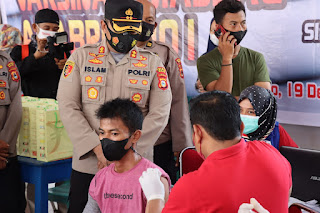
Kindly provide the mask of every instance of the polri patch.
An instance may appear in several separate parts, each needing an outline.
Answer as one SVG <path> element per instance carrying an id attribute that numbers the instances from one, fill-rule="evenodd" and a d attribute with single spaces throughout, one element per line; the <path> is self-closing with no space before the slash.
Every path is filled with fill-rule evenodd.
<path id="1" fill-rule="evenodd" d="M 98 95 L 98 90 L 96 88 L 92 87 L 90 88 L 89 88 L 87 92 L 89 100 L 90 99 L 97 99 Z"/>
<path id="2" fill-rule="evenodd" d="M 73 61 L 67 61 L 65 65 L 63 70 L 63 74 L 64 78 L 67 78 L 72 72 L 74 68 L 75 64 Z"/>
<path id="3" fill-rule="evenodd" d="M 12 80 L 16 82 L 17 82 L 21 79 L 20 78 L 18 71 L 14 70 L 10 72 Z"/>
<path id="4" fill-rule="evenodd" d="M 158 86 L 161 90 L 165 90 L 169 87 L 168 86 L 167 78 L 161 77 L 157 79 L 159 80 L 158 84 Z"/>

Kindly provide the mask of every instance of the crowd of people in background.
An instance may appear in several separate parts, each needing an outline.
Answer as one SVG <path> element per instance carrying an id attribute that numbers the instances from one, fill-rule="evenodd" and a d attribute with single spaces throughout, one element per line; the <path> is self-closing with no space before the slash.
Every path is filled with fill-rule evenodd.
<path id="1" fill-rule="evenodd" d="M 19 30 L 9 25 L 0 25 L 0 188 L 9 193 L 0 200 L 0 211 L 18 213 L 26 210 L 25 185 L 21 180 L 16 145 L 22 114 L 21 95 L 58 100 L 61 120 L 73 144 L 73 152 L 68 213 L 93 212 L 230 212 L 249 213 L 253 208 L 259 213 L 288 211 L 288 202 L 292 185 L 290 164 L 278 151 L 281 146 L 299 147 L 277 121 L 277 101 L 271 91 L 271 81 L 264 57 L 261 53 L 239 45 L 247 32 L 246 11 L 242 2 L 235 0 L 223 0 L 215 6 L 210 28 L 207 52 L 200 56 L 197 63 L 198 78 L 194 85 L 200 94 L 188 103 L 183 71 L 180 58 L 170 45 L 152 39 L 152 35 L 157 26 L 155 6 L 149 0 L 106 0 L 104 18 L 100 21 L 103 37 L 100 42 L 79 47 L 69 57 L 57 58 L 49 48 L 47 38 L 59 32 L 59 15 L 51 9 L 42 9 L 35 14 L 33 28 L 34 34 L 29 44 L 22 44 L 23 39 Z M 179 154 L 185 147 L 194 147 L 203 160 L 201 167 L 196 171 L 177 178 Z M 27 203 L 32 212 L 34 208 L 34 185 L 27 184 Z"/>

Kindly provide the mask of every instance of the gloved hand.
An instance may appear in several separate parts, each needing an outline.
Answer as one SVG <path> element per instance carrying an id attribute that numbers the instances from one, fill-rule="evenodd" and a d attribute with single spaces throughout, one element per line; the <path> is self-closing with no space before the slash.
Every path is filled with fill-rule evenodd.
<path id="1" fill-rule="evenodd" d="M 164 202 L 165 192 L 164 186 L 163 184 L 160 180 L 161 174 L 160 170 L 156 168 L 149 168 L 145 171 L 144 171 L 139 179 L 140 184 L 145 195 L 148 201 L 156 199 L 162 199 Z"/>
<path id="2" fill-rule="evenodd" d="M 254 209 L 256 212 L 261 213 L 269 213 L 269 211 L 263 208 L 260 204 L 255 198 L 251 198 L 250 200 L 250 204 L 246 203 L 241 204 L 241 206 L 239 208 L 238 213 L 252 213 L 254 212 L 250 210 Z"/>

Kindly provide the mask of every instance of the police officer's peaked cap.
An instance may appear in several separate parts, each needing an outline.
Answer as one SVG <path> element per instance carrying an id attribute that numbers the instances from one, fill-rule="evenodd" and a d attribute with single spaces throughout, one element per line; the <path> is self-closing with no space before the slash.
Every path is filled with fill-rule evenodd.
<path id="1" fill-rule="evenodd" d="M 48 9 L 43 9 L 38 11 L 35 16 L 35 23 L 52 23 L 59 24 L 59 18 L 58 14 L 54 11 L 50 9 L 46 8 Z"/>
<path id="2" fill-rule="evenodd" d="M 130 22 L 141 21 L 143 16 L 143 5 L 139 2 L 132 0 L 106 0 L 105 7 L 105 18 L 109 20 L 122 21 L 126 21 Z"/>

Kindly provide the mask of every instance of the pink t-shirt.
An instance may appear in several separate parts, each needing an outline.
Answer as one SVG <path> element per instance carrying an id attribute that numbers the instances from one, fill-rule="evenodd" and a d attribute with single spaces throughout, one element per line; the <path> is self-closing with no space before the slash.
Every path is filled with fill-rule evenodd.
<path id="1" fill-rule="evenodd" d="M 139 179 L 143 172 L 147 170 L 147 168 L 158 168 L 161 172 L 163 177 L 167 178 L 170 187 L 171 183 L 169 176 L 159 167 L 143 157 L 136 166 L 130 170 L 123 173 L 119 173 L 115 172 L 115 165 L 114 163 L 107 167 L 99 171 L 92 180 L 89 189 L 89 193 L 93 199 L 97 202 L 102 213 L 111 212 L 123 212 L 144 213 L 147 201 L 140 185 Z"/>

